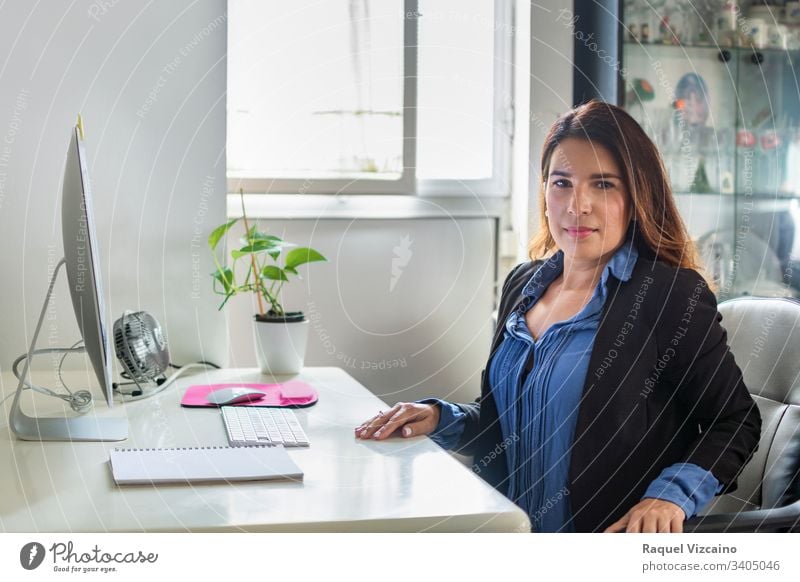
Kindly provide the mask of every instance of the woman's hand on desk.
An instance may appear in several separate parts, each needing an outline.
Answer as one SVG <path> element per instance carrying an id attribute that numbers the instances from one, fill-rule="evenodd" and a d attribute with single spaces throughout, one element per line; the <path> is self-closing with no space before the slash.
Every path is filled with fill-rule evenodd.
<path id="1" fill-rule="evenodd" d="M 623 532 L 634 533 L 681 533 L 683 522 L 686 517 L 680 506 L 670 502 L 653 498 L 645 498 L 634 506 L 619 520 L 606 529 L 605 533 Z"/>
<path id="2" fill-rule="evenodd" d="M 363 423 L 355 429 L 355 437 L 363 439 L 369 439 L 382 440 L 388 437 L 399 429 L 402 436 L 407 437 L 429 434 L 437 428 L 440 416 L 439 406 L 435 404 L 407 403 L 400 402 L 387 411 L 383 411 Z"/>

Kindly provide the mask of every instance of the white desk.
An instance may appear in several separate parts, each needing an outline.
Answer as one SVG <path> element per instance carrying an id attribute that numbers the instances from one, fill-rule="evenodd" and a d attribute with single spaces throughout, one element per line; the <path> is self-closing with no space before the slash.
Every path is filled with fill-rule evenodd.
<path id="1" fill-rule="evenodd" d="M 108 461 L 110 448 L 227 445 L 225 431 L 218 409 L 184 409 L 178 404 L 187 386 L 198 383 L 236 381 L 270 381 L 255 370 L 225 370 L 184 378 L 154 397 L 110 409 L 103 402 L 97 405 L 99 415 L 126 415 L 129 419 L 130 438 L 120 443 L 90 443 L 28 442 L 16 440 L 7 425 L 11 398 L 3 404 L 0 431 L 0 532 L 268 531 L 530 531 L 527 515 L 425 436 L 408 439 L 393 437 L 380 443 L 355 439 L 353 427 L 387 406 L 340 368 L 306 368 L 297 378 L 313 384 L 321 395 L 317 405 L 295 411 L 312 444 L 309 449 L 287 449 L 304 473 L 304 483 L 266 482 L 118 487 L 113 482 Z M 35 402 L 38 415 L 60 408 L 57 400 L 25 392 L 22 409 L 32 415 Z M 1 398 L 16 390 L 16 381 L 10 373 L 2 373 Z M 76 389 L 83 374 L 70 374 L 66 380 Z"/>

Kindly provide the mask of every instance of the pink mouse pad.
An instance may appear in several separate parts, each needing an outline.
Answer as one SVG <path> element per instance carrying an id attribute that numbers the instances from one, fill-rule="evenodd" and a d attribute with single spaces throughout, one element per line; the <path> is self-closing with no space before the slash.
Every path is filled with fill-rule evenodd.
<path id="1" fill-rule="evenodd" d="M 238 406 L 277 407 L 304 407 L 313 405 L 318 399 L 318 393 L 313 387 L 303 381 L 292 380 L 282 383 L 265 384 L 253 383 L 233 383 L 197 385 L 190 386 L 186 391 L 181 401 L 181 407 L 215 407 L 219 405 L 207 402 L 206 395 L 215 390 L 233 387 L 243 387 L 255 389 L 265 393 L 264 397 L 255 401 L 235 404 Z"/>

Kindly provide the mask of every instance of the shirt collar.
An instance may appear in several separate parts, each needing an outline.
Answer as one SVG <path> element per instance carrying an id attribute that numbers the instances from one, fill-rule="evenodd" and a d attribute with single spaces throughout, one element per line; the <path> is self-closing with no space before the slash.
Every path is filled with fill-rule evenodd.
<path id="1" fill-rule="evenodd" d="M 627 239 L 617 250 L 605 268 L 602 279 L 605 284 L 609 272 L 622 281 L 629 281 L 638 256 L 638 252 L 636 246 L 632 240 Z"/>
<path id="2" fill-rule="evenodd" d="M 535 272 L 523 289 L 523 295 L 538 298 L 552 281 L 556 279 L 563 271 L 564 253 L 560 248 L 558 251 L 545 260 Z M 629 281 L 638 256 L 636 246 L 631 239 L 627 238 L 614 254 L 604 268 L 601 277 L 602 285 L 606 285 L 610 273 L 618 279 L 622 281 Z"/>

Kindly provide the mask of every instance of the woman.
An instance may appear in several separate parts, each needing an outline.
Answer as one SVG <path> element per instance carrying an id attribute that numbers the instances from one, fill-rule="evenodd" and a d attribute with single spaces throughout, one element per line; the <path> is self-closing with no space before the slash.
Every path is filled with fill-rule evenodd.
<path id="1" fill-rule="evenodd" d="M 357 438 L 382 440 L 398 432 L 404 437 L 428 434 L 444 447 L 474 455 L 473 470 L 528 512 L 534 531 L 681 532 L 683 521 L 699 511 L 718 493 L 735 491 L 737 475 L 758 447 L 761 419 L 728 346 L 714 295 L 699 271 L 698 256 L 676 207 L 658 150 L 638 125 L 623 109 L 594 101 L 568 112 L 553 125 L 543 145 L 540 218 L 545 227 L 529 242 L 531 261 L 518 265 L 506 279 L 502 291 L 497 328 L 482 380 L 481 396 L 472 404 L 455 404 L 436 399 L 399 404 L 356 427 Z"/>

